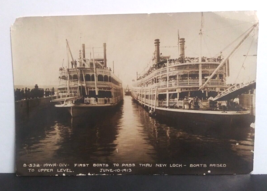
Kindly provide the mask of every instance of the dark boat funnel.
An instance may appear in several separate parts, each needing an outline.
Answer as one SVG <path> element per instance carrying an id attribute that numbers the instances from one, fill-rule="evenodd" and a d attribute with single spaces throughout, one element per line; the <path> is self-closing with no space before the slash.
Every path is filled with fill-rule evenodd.
<path id="1" fill-rule="evenodd" d="M 82 44 L 82 47 L 83 59 L 87 58 L 85 56 L 85 44 Z"/>
<path id="2" fill-rule="evenodd" d="M 155 39 L 155 43 L 154 41 L 155 47 L 155 63 L 158 63 L 160 60 L 160 43 L 159 39 Z"/>
<path id="3" fill-rule="evenodd" d="M 179 45 L 180 43 L 180 58 L 183 64 L 185 61 L 185 39 L 184 38 L 180 38 Z"/>
<path id="4" fill-rule="evenodd" d="M 104 67 L 107 67 L 107 63 L 106 54 L 106 43 L 103 44 L 104 52 Z"/>

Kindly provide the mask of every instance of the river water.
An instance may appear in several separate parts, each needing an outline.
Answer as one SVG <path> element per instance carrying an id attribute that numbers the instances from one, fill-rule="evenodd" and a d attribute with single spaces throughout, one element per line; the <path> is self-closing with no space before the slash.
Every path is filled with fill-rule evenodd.
<path id="1" fill-rule="evenodd" d="M 101 173 L 98 168 L 94 168 L 93 165 L 105 165 L 114 168 L 113 163 L 124 164 L 131 164 L 133 168 L 126 169 L 124 174 L 226 174 L 232 174 L 247 173 L 251 171 L 253 166 L 254 130 L 249 127 L 222 127 L 218 128 L 214 127 L 206 128 L 187 126 L 183 124 L 174 124 L 170 121 L 152 118 L 144 108 L 133 101 L 131 97 L 125 96 L 123 104 L 110 113 L 76 118 L 72 118 L 66 113 L 59 112 L 53 108 L 44 111 L 40 111 L 32 118 L 22 123 L 16 124 L 16 154 L 17 174 L 24 175 L 50 175 L 59 174 L 63 171 L 56 171 L 60 164 L 66 164 L 70 170 L 65 174 L 90 173 Z M 44 168 L 47 163 L 52 163 L 57 165 L 52 172 L 42 173 L 38 172 L 37 168 L 31 173 L 29 167 L 36 167 Z M 85 168 L 80 168 L 73 170 L 76 163 L 90 165 Z M 155 164 L 166 164 L 168 167 L 160 167 L 156 168 Z M 176 164 L 178 168 L 169 167 L 173 164 Z"/>

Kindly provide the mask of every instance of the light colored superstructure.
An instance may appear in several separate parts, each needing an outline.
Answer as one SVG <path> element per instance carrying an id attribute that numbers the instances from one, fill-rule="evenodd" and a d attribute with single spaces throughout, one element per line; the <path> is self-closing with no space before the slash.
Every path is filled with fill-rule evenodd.
<path id="1" fill-rule="evenodd" d="M 222 123 L 226 120 L 230 122 L 236 122 L 240 124 L 244 122 L 248 124 L 250 112 L 242 108 L 232 98 L 227 100 L 225 99 L 215 100 L 215 97 L 222 92 L 226 91 L 230 86 L 226 84 L 226 77 L 230 75 L 229 58 L 233 53 L 249 35 L 258 24 L 254 24 L 249 31 L 241 41 L 228 56 L 224 57 L 221 52 L 218 57 L 205 57 L 201 55 L 198 57 L 185 57 L 185 39 L 183 38 L 179 39 L 180 55 L 178 59 L 171 59 L 170 56 L 163 56 L 160 52 L 160 43 L 159 39 L 155 39 L 155 43 L 154 63 L 144 74 L 137 76 L 132 85 L 131 93 L 134 100 L 138 101 L 139 103 L 148 108 L 149 112 L 153 115 L 161 115 L 174 118 L 178 120 L 199 120 L 216 122 L 216 124 Z M 200 36 L 202 35 L 202 31 L 200 29 Z"/>
<path id="2" fill-rule="evenodd" d="M 181 56 L 177 59 L 171 59 L 165 56 L 156 56 L 155 63 L 144 75 L 138 77 L 136 81 L 133 85 L 132 93 L 135 99 L 141 100 L 143 102 L 149 104 L 163 107 L 184 108 L 183 101 L 185 98 L 196 97 L 201 100 L 205 100 L 218 94 L 216 93 L 222 91 L 228 87 L 226 84 L 226 76 L 229 75 L 229 59 L 224 66 L 220 68 L 216 75 L 210 80 L 205 89 L 200 91 L 199 89 L 207 79 L 219 65 L 223 58 L 221 54 L 218 58 L 211 58 L 203 57 L 200 63 L 198 57 L 185 57 L 184 52 L 184 46 L 185 40 L 181 37 L 180 42 Z M 159 50 L 159 40 L 155 39 L 156 51 Z M 154 99 L 156 95 L 158 99 Z"/>
<path id="3" fill-rule="evenodd" d="M 82 53 L 80 50 L 80 57 L 77 61 L 73 59 L 67 40 L 67 44 L 71 57 L 72 57 L 71 66 L 66 68 L 62 67 L 59 70 L 59 75 L 60 83 L 58 89 L 57 95 L 57 99 L 53 100 L 55 102 L 61 102 L 61 104 L 56 105 L 56 107 L 65 108 L 69 109 L 71 116 L 77 116 L 86 113 L 94 112 L 99 110 L 111 108 L 115 106 L 121 102 L 123 98 L 123 94 L 122 83 L 120 79 L 114 75 L 110 68 L 107 67 L 106 52 L 106 45 L 104 42 L 104 58 L 94 58 L 94 49 L 93 52 L 92 58 L 88 59 L 85 56 L 85 45 L 83 44 L 83 48 Z"/>

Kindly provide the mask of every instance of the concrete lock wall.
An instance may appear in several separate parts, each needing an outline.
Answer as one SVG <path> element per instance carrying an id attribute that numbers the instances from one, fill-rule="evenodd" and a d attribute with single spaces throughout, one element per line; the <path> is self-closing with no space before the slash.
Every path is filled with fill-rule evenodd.
<path id="1" fill-rule="evenodd" d="M 50 107 L 54 104 L 51 103 L 51 100 L 55 98 L 54 96 L 49 96 L 51 97 L 39 98 L 24 100 L 20 100 L 15 102 L 15 112 L 16 120 L 21 120 L 26 119 L 36 112 Z"/>
<path id="2" fill-rule="evenodd" d="M 239 96 L 239 104 L 244 108 L 252 112 L 250 113 L 254 115 L 255 115 L 255 94 L 243 94 Z"/>

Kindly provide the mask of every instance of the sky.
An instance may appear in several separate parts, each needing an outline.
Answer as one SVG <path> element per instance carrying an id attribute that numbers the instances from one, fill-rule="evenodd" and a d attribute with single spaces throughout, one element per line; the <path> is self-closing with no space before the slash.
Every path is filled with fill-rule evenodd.
<path id="1" fill-rule="evenodd" d="M 160 39 L 160 52 L 173 58 L 178 58 L 178 32 L 181 39 L 185 37 L 185 56 L 199 57 L 200 45 L 199 31 L 201 26 L 201 13 L 162 13 L 160 14 L 141 14 L 107 15 L 71 16 L 37 17 L 30 17 L 18 18 L 11 29 L 12 54 L 14 78 L 14 85 L 20 85 L 30 87 L 36 84 L 40 87 L 49 85 L 54 86 L 58 85 L 59 81 L 58 77 L 59 71 L 59 67 L 66 66 L 69 58 L 66 47 L 66 39 L 68 40 L 74 59 L 78 59 L 81 46 L 84 43 L 86 47 L 86 57 L 89 58 L 92 53 L 92 46 L 94 50 L 95 57 L 103 57 L 103 43 L 107 44 L 107 66 L 111 68 L 114 61 L 115 69 L 115 74 L 122 80 L 124 87 L 131 85 L 132 80 L 136 78 L 136 72 L 142 73 L 152 64 L 152 60 L 154 49 L 154 39 Z M 226 49 L 229 44 L 257 22 L 257 17 L 255 12 L 204 12 L 202 22 L 203 31 L 202 50 L 202 55 L 209 57 L 217 57 L 221 50 L 226 57 L 238 42 L 237 41 Z M 230 59 L 230 76 L 227 80 L 228 83 L 251 81 L 256 79 L 256 56 L 250 56 L 257 54 L 257 30 L 251 34 Z M 250 55 L 245 57 L 246 54 Z"/>

